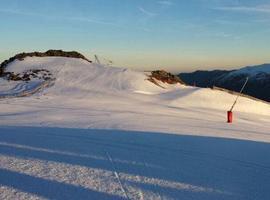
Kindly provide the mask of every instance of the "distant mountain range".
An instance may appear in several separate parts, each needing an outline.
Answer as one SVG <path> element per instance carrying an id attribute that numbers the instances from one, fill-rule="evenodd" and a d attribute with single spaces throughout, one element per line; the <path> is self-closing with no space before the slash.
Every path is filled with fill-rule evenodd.
<path id="1" fill-rule="evenodd" d="M 224 70 L 202 71 L 197 71 L 190 73 L 181 73 L 178 75 L 181 80 L 190 85 L 195 85 L 199 87 L 211 87 L 215 86 L 220 87 L 239 92 L 247 77 L 249 77 L 248 83 L 243 93 L 270 102 L 270 64 L 261 64 L 263 65 L 251 66 L 246 67 L 236 70 Z"/>

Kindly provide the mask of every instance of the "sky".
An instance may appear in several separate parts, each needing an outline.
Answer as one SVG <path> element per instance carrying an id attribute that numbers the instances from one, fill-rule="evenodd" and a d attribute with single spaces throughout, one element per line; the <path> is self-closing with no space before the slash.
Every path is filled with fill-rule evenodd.
<path id="1" fill-rule="evenodd" d="M 0 0 L 0 62 L 20 52 L 43 51 L 50 49 L 77 50 L 90 59 L 96 54 L 103 60 L 112 60 L 114 65 L 141 70 L 164 69 L 173 72 L 187 72 L 197 70 L 224 69 L 238 68 L 242 66 L 266 63 L 270 63 L 270 0 L 265 0 Z"/>

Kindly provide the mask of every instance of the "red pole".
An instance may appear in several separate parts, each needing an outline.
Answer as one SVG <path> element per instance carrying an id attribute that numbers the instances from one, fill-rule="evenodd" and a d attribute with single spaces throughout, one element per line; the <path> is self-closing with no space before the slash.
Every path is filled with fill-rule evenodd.
<path id="1" fill-rule="evenodd" d="M 233 121 L 233 112 L 232 111 L 228 111 L 227 114 L 227 121 L 228 123 L 232 123 Z"/>
<path id="2" fill-rule="evenodd" d="M 228 123 L 232 123 L 233 121 L 233 108 L 234 108 L 236 104 L 238 99 L 243 91 L 247 83 L 249 78 L 247 77 L 245 82 L 238 95 L 231 108 L 228 112 L 227 110 L 227 121 Z"/>

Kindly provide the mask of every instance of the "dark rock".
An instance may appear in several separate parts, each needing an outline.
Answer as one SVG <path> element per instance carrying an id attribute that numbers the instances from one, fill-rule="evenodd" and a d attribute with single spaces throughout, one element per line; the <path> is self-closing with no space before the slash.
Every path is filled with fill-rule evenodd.
<path id="1" fill-rule="evenodd" d="M 157 84 L 155 80 L 157 80 L 161 81 L 165 83 L 171 84 L 175 84 L 179 83 L 181 84 L 185 84 L 180 78 L 175 75 L 172 74 L 163 70 L 155 70 L 157 71 L 152 71 L 150 77 L 149 75 L 149 80 L 154 83 Z"/>

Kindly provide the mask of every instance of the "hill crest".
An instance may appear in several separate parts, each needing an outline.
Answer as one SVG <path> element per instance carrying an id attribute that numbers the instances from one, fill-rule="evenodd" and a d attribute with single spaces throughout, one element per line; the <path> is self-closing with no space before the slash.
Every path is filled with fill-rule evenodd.
<path id="1" fill-rule="evenodd" d="M 85 56 L 80 53 L 79 53 L 76 51 L 70 51 L 56 50 L 52 50 L 52 49 L 45 52 L 36 52 L 38 51 L 26 53 L 25 52 L 17 54 L 9 59 L 2 62 L 0 66 L 0 77 L 4 75 L 5 69 L 9 64 L 16 60 L 20 60 L 21 61 L 25 59 L 27 57 L 60 57 L 75 58 L 79 58 L 87 61 L 91 63 L 93 62 L 89 60 L 85 57 Z"/>

